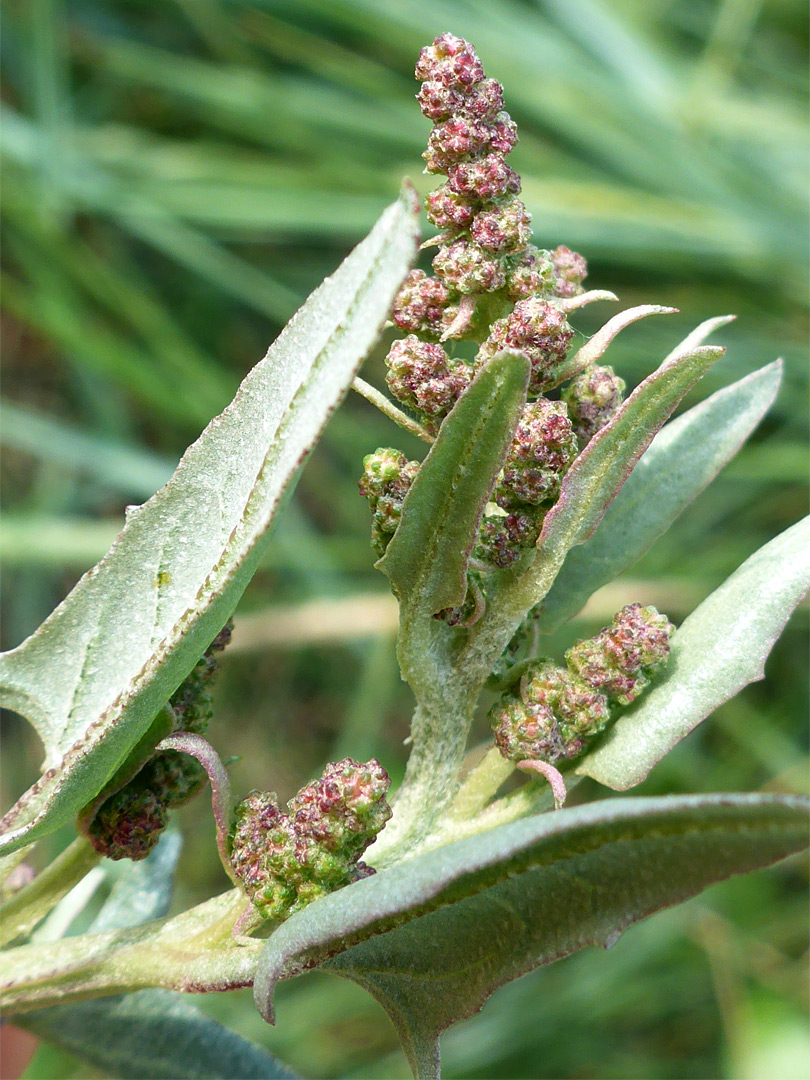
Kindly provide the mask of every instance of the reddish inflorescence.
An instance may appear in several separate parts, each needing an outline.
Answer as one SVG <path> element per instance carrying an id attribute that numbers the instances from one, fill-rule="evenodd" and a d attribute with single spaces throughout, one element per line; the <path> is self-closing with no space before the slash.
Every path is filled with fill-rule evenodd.
<path id="1" fill-rule="evenodd" d="M 621 399 L 622 381 L 601 374 L 611 369 L 589 369 L 590 383 L 581 377 L 559 402 L 544 397 L 565 379 L 565 366 L 574 333 L 567 319 L 568 301 L 579 294 L 588 269 L 582 256 L 563 245 L 550 252 L 531 245 L 531 217 L 520 197 L 521 179 L 506 161 L 517 141 L 517 128 L 505 109 L 502 86 L 486 75 L 471 43 L 446 32 L 421 51 L 415 73 L 421 87 L 417 97 L 422 112 L 433 124 L 424 156 L 427 172 L 445 175 L 446 180 L 426 197 L 427 218 L 439 230 L 431 277 L 421 269 L 410 271 L 393 305 L 393 323 L 408 336 L 392 345 L 386 360 L 388 387 L 395 398 L 417 417 L 428 435 L 434 435 L 477 373 L 496 354 L 506 349 L 526 354 L 531 364 L 527 404 L 492 497 L 508 514 L 500 517 L 489 508 L 473 551 L 475 572 L 483 575 L 460 608 L 439 614 L 450 624 L 464 626 L 479 616 L 487 586 L 486 572 L 505 569 L 534 547 L 545 515 L 558 497 L 564 476 L 584 442 L 614 413 Z M 373 509 L 372 544 L 382 554 L 398 522 L 403 498 L 419 465 L 401 459 L 394 489 L 376 490 L 366 474 L 360 484 Z M 455 341 L 474 341 L 479 352 L 468 361 L 454 356 Z"/>
<path id="2" fill-rule="evenodd" d="M 670 639 L 675 627 L 653 607 L 644 607 L 636 603 L 625 607 L 618 612 L 610 626 L 604 629 L 594 638 L 576 643 L 566 654 L 567 665 L 590 685 L 604 693 L 616 704 L 625 705 L 632 703 L 647 686 L 654 675 L 666 663 L 670 649 Z"/>
<path id="3" fill-rule="evenodd" d="M 441 344 L 421 341 L 414 335 L 393 343 L 386 360 L 388 371 L 386 381 L 393 394 L 416 413 L 428 431 L 435 434 L 442 421 L 471 380 L 472 371 L 464 362 L 452 362 Z"/>
<path id="4" fill-rule="evenodd" d="M 376 759 L 363 764 L 348 758 L 327 766 L 320 778 L 306 785 L 282 810 L 274 793 L 253 792 L 237 806 L 231 838 L 232 868 L 259 912 L 267 919 L 282 920 L 319 897 L 374 873 L 360 858 L 392 815 L 385 798 L 391 779 Z"/>
<path id="5" fill-rule="evenodd" d="M 564 403 L 540 399 L 527 405 L 519 422 L 495 491 L 496 502 L 505 509 L 513 510 L 525 504 L 536 506 L 553 502 L 558 496 L 563 477 L 577 453 L 577 444 Z"/>
<path id="6" fill-rule="evenodd" d="M 535 297 L 530 297 L 515 304 L 513 312 L 507 317 L 497 321 L 492 325 L 489 335 L 479 351 L 477 362 L 482 363 L 506 347 L 526 353 L 531 363 L 529 390 L 530 395 L 538 394 L 554 382 L 552 372 L 566 357 L 573 333 L 565 315 L 554 303 Z"/>
<path id="7" fill-rule="evenodd" d="M 497 745 L 504 756 L 515 761 L 537 760 L 551 764 L 580 755 L 588 744 L 609 723 L 611 706 L 630 704 L 645 689 L 651 679 L 666 664 L 673 625 L 654 608 L 633 604 L 621 609 L 610 625 L 594 638 L 579 642 L 566 653 L 566 668 L 547 661 L 538 661 L 529 665 L 521 680 L 519 693 L 511 690 L 502 696 L 491 709 L 490 718 Z"/>
<path id="8" fill-rule="evenodd" d="M 200 791 L 206 782 L 205 768 L 194 758 L 173 749 L 154 753 L 126 785 L 102 802 L 85 827 L 88 838 L 95 849 L 105 856 L 115 860 L 126 858 L 138 860 L 148 855 L 168 823 L 167 811 L 184 805 Z M 206 731 L 212 716 L 211 684 L 218 668 L 217 656 L 230 642 L 233 623 L 229 620 L 169 701 L 174 719 L 174 730 L 202 734 Z"/>

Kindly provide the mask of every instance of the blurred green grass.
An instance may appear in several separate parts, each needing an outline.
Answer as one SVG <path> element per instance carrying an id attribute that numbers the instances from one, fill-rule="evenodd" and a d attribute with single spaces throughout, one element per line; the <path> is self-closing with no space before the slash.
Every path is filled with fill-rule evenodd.
<path id="1" fill-rule="evenodd" d="M 408 174 L 424 193 L 436 183 L 419 172 L 428 125 L 415 106 L 412 69 L 419 48 L 445 29 L 474 41 L 490 75 L 501 79 L 522 139 L 514 154 L 539 245 L 566 243 L 588 256 L 593 286 L 614 289 L 625 304 L 660 301 L 682 314 L 637 324 L 612 346 L 610 362 L 635 383 L 699 320 L 732 311 L 739 319 L 721 333 L 729 351 L 690 402 L 782 354 L 787 381 L 773 412 L 736 461 L 632 571 L 633 580 L 666 581 L 685 615 L 694 594 L 712 589 L 751 552 L 806 511 L 807 139 L 807 10 L 794 0 L 499 0 L 414 0 L 397 5 L 378 0 L 4 0 L 2 40 L 3 542 L 5 646 L 19 643 L 105 550 L 128 503 L 147 499 L 302 300 L 366 231 Z M 800 1075 L 806 991 L 798 966 L 806 946 L 801 867 L 794 865 L 727 885 L 630 933 L 607 957 L 591 951 L 507 987 L 475 1018 L 444 1038 L 447 1076 L 666 1077 Z M 378 754 L 396 776 L 402 770 L 410 698 L 396 671 L 389 632 L 349 640 L 243 650 L 224 664 L 214 742 L 244 759 L 232 768 L 237 791 L 261 784 L 287 797 L 331 756 Z M 354 487 L 362 455 L 392 440 L 414 456 L 419 450 L 361 399 L 350 399 L 331 422 L 242 607 L 259 613 L 320 598 L 337 600 L 385 591 L 371 567 L 367 513 Z M 807 609 L 799 612 L 769 663 L 768 679 L 729 704 L 664 762 L 644 786 L 650 792 L 805 786 Z M 375 1005 L 350 986 L 316 974 L 282 988 L 279 1028 L 264 1028 L 244 994 L 206 1000 L 204 1006 L 288 1059 L 307 1076 L 405 1076 L 392 1031 Z M 221 886 L 203 800 L 180 814 L 189 835 L 177 904 L 191 903 Z M 39 761 L 36 740 L 11 716 L 3 761 L 7 800 L 32 781 Z M 594 627 L 578 621 L 550 643 L 555 652 Z M 583 311 L 575 326 L 588 335 L 606 316 L 604 309 Z M 383 346 L 368 362 L 367 378 L 381 386 Z"/>

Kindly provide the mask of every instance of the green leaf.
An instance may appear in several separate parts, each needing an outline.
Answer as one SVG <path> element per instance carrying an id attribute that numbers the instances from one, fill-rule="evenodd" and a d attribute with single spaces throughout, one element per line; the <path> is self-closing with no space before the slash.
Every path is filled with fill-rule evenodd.
<path id="1" fill-rule="evenodd" d="M 491 586 L 486 615 L 471 629 L 462 663 L 482 684 L 528 610 L 544 599 L 554 582 L 570 549 L 588 540 L 657 433 L 683 397 L 725 349 L 705 346 L 679 350 L 634 389 L 609 423 L 593 437 L 565 475 L 558 500 L 545 517 L 535 556 L 527 569 L 508 570 Z"/>
<path id="2" fill-rule="evenodd" d="M 277 981 L 303 972 L 373 936 L 380 956 L 375 969 L 380 979 L 395 979 L 400 960 L 396 944 L 404 934 L 394 928 L 449 904 L 440 921 L 447 943 L 463 954 L 469 940 L 469 953 L 457 980 L 464 985 L 466 969 L 474 1003 L 465 1016 L 476 1010 L 487 995 L 482 988 L 491 979 L 489 990 L 517 974 L 595 941 L 606 942 L 636 919 L 692 895 L 715 880 L 772 862 L 806 845 L 807 800 L 755 795 L 711 795 L 638 799 L 616 799 L 525 819 L 426 853 L 322 899 L 288 919 L 269 939 L 256 967 L 254 993 L 258 1008 L 272 1023 L 272 992 Z M 499 885 L 506 897 L 529 897 L 516 913 L 493 892 L 494 902 L 484 904 L 494 919 L 465 918 L 463 905 L 455 924 L 456 903 Z M 430 1027 L 432 1015 L 442 1017 L 441 986 L 427 990 L 415 1012 L 425 1009 L 424 1024 Z M 438 978 L 449 971 L 438 953 L 431 961 L 426 943 L 421 964 L 421 979 Z M 407 977 L 385 1007 L 401 995 L 405 1010 Z M 479 955 L 478 989 L 473 978 L 475 954 Z M 401 965 L 407 970 L 407 944 L 401 953 Z M 451 1022 L 440 1018 L 435 1033 Z M 425 943 L 435 939 L 426 926 Z M 517 955 L 509 953 L 513 936 Z M 384 959 L 389 944 L 391 963 Z"/>
<path id="3" fill-rule="evenodd" d="M 625 790 L 641 782 L 656 763 L 713 711 L 747 685 L 764 677 L 764 663 L 795 607 L 810 587 L 810 517 L 805 517 L 752 555 L 688 617 L 673 636 L 670 660 L 662 681 L 645 695 L 642 701 L 619 719 L 600 746 L 583 760 L 577 771 L 617 790 Z"/>
<path id="4" fill-rule="evenodd" d="M 800 799 L 755 795 L 703 795 L 642 799 L 609 800 L 519 823 L 526 832 L 534 828 L 533 857 L 525 872 L 357 946 L 326 963 L 326 969 L 351 979 L 369 991 L 390 1015 L 417 1077 L 438 1077 L 438 1035 L 449 1026 L 476 1013 L 496 988 L 528 972 L 593 944 L 609 948 L 629 925 L 697 894 L 712 883 L 770 864 L 807 845 L 807 803 Z"/>
<path id="5" fill-rule="evenodd" d="M 214 1077 L 230 1080 L 293 1080 L 296 1076 L 280 1062 L 260 1048 L 211 1019 L 176 993 L 159 989 L 148 989 L 129 995 L 116 996 L 32 1012 L 15 1019 L 16 1023 L 110 1075 L 129 1080 L 207 1080 Z"/>
<path id="6" fill-rule="evenodd" d="M 567 550 L 586 541 L 594 532 L 609 505 L 618 494 L 634 467 L 684 395 L 726 351 L 721 347 L 702 346 L 678 354 L 667 360 L 635 389 L 609 423 L 592 438 L 564 478 L 559 498 L 546 517 L 538 544 L 541 562 L 544 551 Z"/>
<path id="7" fill-rule="evenodd" d="M 590 540 L 570 551 L 561 570 L 543 603 L 538 625 L 541 632 L 550 633 L 580 610 L 592 593 L 631 566 L 736 453 L 774 402 L 782 376 L 782 361 L 776 361 L 716 393 L 664 427 L 634 469 Z"/>
<path id="8" fill-rule="evenodd" d="M 397 652 L 402 677 L 411 685 L 417 704 L 411 727 L 412 750 L 392 821 L 386 830 L 385 846 L 411 844 L 427 833 L 454 795 L 475 703 L 475 688 L 465 683 L 454 666 L 452 652 L 457 631 L 433 616 L 435 612 L 463 604 L 467 589 L 466 570 L 484 509 L 504 460 L 525 401 L 529 361 L 520 353 L 500 352 L 486 364 L 446 418 L 404 502 L 401 521 L 383 559 L 377 564 L 388 576 L 401 604 Z"/>
<path id="9" fill-rule="evenodd" d="M 103 561 L 87 575 L 34 635 L 0 659 L 3 704 L 30 718 L 47 750 L 44 775 L 6 815 L 0 850 L 11 850 L 68 822 L 103 786 L 230 615 L 261 557 L 270 523 L 306 457 L 382 326 L 395 292 L 414 255 L 417 240 L 413 200 L 408 193 L 382 216 L 372 233 L 315 292 L 244 381 L 234 401 L 185 454 L 170 482 L 145 504 L 131 511 L 124 529 Z"/>
<path id="10" fill-rule="evenodd" d="M 378 566 L 388 577 L 402 605 L 429 614 L 460 605 L 466 596 L 466 568 L 487 501 L 502 466 L 524 404 L 529 370 L 528 359 L 521 353 L 500 352 L 486 364 L 446 418 L 404 502 L 400 524 Z"/>

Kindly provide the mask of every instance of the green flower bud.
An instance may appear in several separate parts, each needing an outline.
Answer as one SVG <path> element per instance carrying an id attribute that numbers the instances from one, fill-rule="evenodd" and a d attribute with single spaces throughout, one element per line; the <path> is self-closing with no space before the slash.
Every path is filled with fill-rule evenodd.
<path id="1" fill-rule="evenodd" d="M 166 750 L 158 753 L 151 758 L 138 775 L 138 779 L 156 795 L 167 809 L 173 809 L 184 805 L 200 792 L 207 782 L 207 774 L 200 762 L 188 754 L 173 750 Z"/>
<path id="2" fill-rule="evenodd" d="M 611 420 L 621 406 L 625 383 L 609 366 L 591 365 L 573 379 L 563 392 L 562 397 L 568 407 L 568 414 L 580 445 L 584 445 L 603 427 Z"/>
<path id="3" fill-rule="evenodd" d="M 542 523 L 543 513 L 533 506 L 520 506 L 507 515 L 487 515 L 483 520 L 474 554 L 477 559 L 488 563 L 497 568 L 506 568 L 513 564 L 524 552 L 534 547 L 538 539 Z"/>
<path id="4" fill-rule="evenodd" d="M 320 778 L 305 786 L 282 810 L 274 793 L 253 792 L 237 806 L 231 839 L 231 860 L 235 873 L 259 912 L 267 919 L 281 920 L 322 896 L 374 872 L 359 859 L 392 814 L 384 798 L 391 781 L 377 760 L 361 764 L 349 758 L 327 766 Z"/>
<path id="5" fill-rule="evenodd" d="M 364 472 L 358 485 L 361 494 L 368 499 L 373 513 L 372 526 L 372 545 L 377 553 L 382 556 L 399 523 L 404 499 L 419 469 L 419 462 L 408 461 L 400 451 L 388 448 L 381 448 L 364 458 Z"/>

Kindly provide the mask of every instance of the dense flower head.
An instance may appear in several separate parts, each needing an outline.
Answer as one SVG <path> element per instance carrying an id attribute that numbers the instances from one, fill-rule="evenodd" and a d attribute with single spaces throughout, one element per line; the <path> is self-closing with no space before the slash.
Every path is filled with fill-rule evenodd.
<path id="1" fill-rule="evenodd" d="M 572 380 L 561 395 L 568 407 L 568 413 L 580 444 L 585 444 L 616 414 L 622 402 L 625 383 L 610 366 L 591 365 Z"/>
<path id="2" fill-rule="evenodd" d="M 495 153 L 491 153 L 472 161 L 464 161 L 451 166 L 448 171 L 448 184 L 451 190 L 461 196 L 480 202 L 487 202 L 509 194 L 518 194 L 521 189 L 520 177 L 503 159 L 502 155 Z"/>
<path id="3" fill-rule="evenodd" d="M 535 395 L 545 389 L 549 382 L 549 372 L 565 359 L 573 334 L 565 315 L 555 304 L 537 297 L 530 297 L 516 303 L 513 312 L 507 317 L 496 321 L 492 326 L 488 337 L 479 350 L 476 362 L 482 363 L 506 347 L 524 352 L 530 360 L 531 366 L 529 393 Z"/>
<path id="4" fill-rule="evenodd" d="M 432 265 L 437 274 L 447 286 L 462 294 L 472 294 L 490 292 L 500 289 L 506 282 L 505 271 L 501 260 L 469 240 L 459 239 L 448 245 L 441 248 L 433 260 Z"/>
<path id="5" fill-rule="evenodd" d="M 610 716 L 607 698 L 594 690 L 569 671 L 548 661 L 539 661 L 529 666 L 522 678 L 519 693 L 508 692 L 490 709 L 490 721 L 495 733 L 495 741 L 503 756 L 515 761 L 538 760 L 551 764 L 578 756 L 588 740 L 604 728 Z"/>
<path id="6" fill-rule="evenodd" d="M 509 299 L 516 301 L 526 299 L 539 293 L 548 291 L 553 287 L 554 279 L 553 267 L 548 252 L 538 249 L 532 245 L 527 245 L 525 249 L 506 261 L 506 274 L 507 278 L 506 289 Z"/>
<path id="7" fill-rule="evenodd" d="M 484 77 L 483 67 L 472 46 L 466 41 L 449 33 L 444 33 L 436 38 L 431 45 L 421 49 L 414 76 L 421 82 L 429 81 L 438 82 L 445 86 L 467 89 L 482 81 Z"/>
<path id="8" fill-rule="evenodd" d="M 569 670 L 547 661 L 540 661 L 530 666 L 524 674 L 521 686 L 522 698 L 535 705 L 543 705 L 551 709 L 555 716 L 564 740 L 568 744 L 574 739 L 590 737 L 602 730 L 609 720 L 609 710 L 607 698 L 580 679 Z"/>
<path id="9" fill-rule="evenodd" d="M 88 838 L 93 848 L 102 855 L 114 860 L 126 858 L 137 860 L 145 858 L 158 842 L 160 834 L 168 822 L 166 805 L 155 792 L 138 784 L 129 784 L 102 803 L 89 824 L 87 831 Z"/>
<path id="10" fill-rule="evenodd" d="M 293 827 L 298 834 L 312 838 L 328 850 L 340 851 L 357 859 L 390 818 L 391 810 L 384 798 L 390 785 L 390 778 L 385 770 L 375 758 L 363 765 L 349 757 L 340 762 L 328 765 L 321 777 L 305 786 L 288 804 Z"/>
<path id="11" fill-rule="evenodd" d="M 443 317 L 450 300 L 450 294 L 444 283 L 436 277 L 428 277 L 423 270 L 415 269 L 409 272 L 395 299 L 392 314 L 393 321 L 402 330 L 424 336 L 439 336 Z"/>
<path id="12" fill-rule="evenodd" d="M 549 253 L 554 269 L 556 295 L 562 298 L 569 298 L 583 292 L 582 283 L 588 272 L 586 260 L 579 254 L 562 245 Z"/>
<path id="13" fill-rule="evenodd" d="M 490 711 L 489 717 L 497 746 L 503 756 L 513 761 L 540 760 L 553 764 L 564 759 L 577 756 L 582 748 L 582 740 L 576 739 L 567 745 L 553 711 L 550 707 L 541 703 L 527 703 L 518 695 L 508 694 L 502 697 Z"/>
<path id="14" fill-rule="evenodd" d="M 404 339 L 394 342 L 386 359 L 388 370 L 386 381 L 393 395 L 401 402 L 416 412 L 430 432 L 434 432 L 470 382 L 473 374 L 472 368 L 462 362 L 451 362 L 444 348 L 439 344 L 420 341 L 414 334 Z"/>
<path id="15" fill-rule="evenodd" d="M 275 793 L 253 792 L 237 806 L 230 844 L 232 868 L 256 907 L 265 918 L 279 920 L 326 894 L 374 872 L 358 859 L 392 815 L 385 798 L 391 780 L 377 760 L 362 764 L 348 758 L 327 766 L 320 778 L 303 787 L 282 811 Z"/>
<path id="16" fill-rule="evenodd" d="M 448 230 L 468 230 L 472 223 L 479 208 L 475 202 L 452 191 L 448 184 L 444 184 L 427 195 L 425 202 L 427 217 L 437 228 Z"/>
<path id="17" fill-rule="evenodd" d="M 458 115 L 455 115 L 435 126 L 430 134 L 427 148 L 423 155 L 428 171 L 435 173 L 446 173 L 450 167 L 478 153 L 491 144 L 493 137 L 493 126 L 485 122 Z"/>
<path id="18" fill-rule="evenodd" d="M 646 687 L 652 678 L 665 664 L 670 652 L 670 639 L 675 627 L 652 606 L 644 607 L 637 603 L 626 606 L 617 613 L 610 626 L 603 629 L 595 638 L 579 641 L 566 652 L 566 661 L 570 669 L 589 685 L 603 693 L 618 704 L 625 705 L 632 703 Z"/>
<path id="19" fill-rule="evenodd" d="M 364 472 L 358 485 L 361 494 L 368 499 L 373 513 L 372 526 L 372 546 L 379 555 L 383 554 L 399 523 L 403 502 L 419 468 L 419 462 L 409 461 L 400 451 L 389 448 L 381 448 L 364 458 Z"/>
<path id="20" fill-rule="evenodd" d="M 483 210 L 475 217 L 471 229 L 471 237 L 480 247 L 498 254 L 512 253 L 525 247 L 531 234 L 531 217 L 522 201 L 515 196 L 496 203 L 491 209 Z"/>
<path id="21" fill-rule="evenodd" d="M 495 501 L 506 510 L 524 504 L 537 505 L 552 501 L 558 496 L 563 477 L 577 454 L 578 447 L 564 403 L 541 398 L 527 404 L 519 421 L 500 477 L 495 490 Z"/>
<path id="22" fill-rule="evenodd" d="M 524 506 L 504 515 L 488 515 L 483 520 L 474 552 L 475 557 L 499 569 L 504 569 L 512 565 L 523 553 L 536 545 L 542 524 L 543 514 L 534 506 Z"/>

